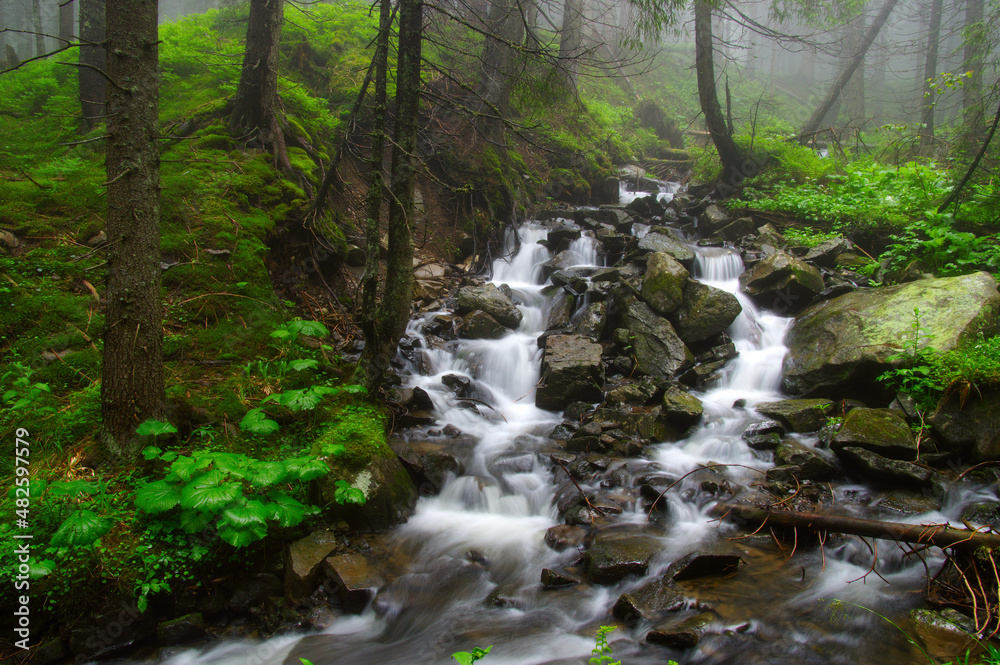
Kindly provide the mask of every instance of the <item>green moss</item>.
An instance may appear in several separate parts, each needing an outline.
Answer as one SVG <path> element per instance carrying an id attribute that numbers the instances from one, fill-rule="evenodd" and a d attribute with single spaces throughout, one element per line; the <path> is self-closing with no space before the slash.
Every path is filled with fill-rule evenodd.
<path id="1" fill-rule="evenodd" d="M 378 457 L 388 457 L 393 454 L 386 441 L 385 434 L 386 417 L 376 406 L 363 402 L 353 402 L 338 409 L 335 416 L 335 422 L 327 428 L 313 444 L 312 453 L 319 455 L 329 455 L 341 445 L 344 451 L 330 460 L 336 471 L 353 472 L 366 466 L 371 459 Z"/>

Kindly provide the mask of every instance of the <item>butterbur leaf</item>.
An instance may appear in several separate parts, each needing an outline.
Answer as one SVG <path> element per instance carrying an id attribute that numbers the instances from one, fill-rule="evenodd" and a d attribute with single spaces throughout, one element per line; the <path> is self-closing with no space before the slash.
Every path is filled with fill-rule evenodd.
<path id="1" fill-rule="evenodd" d="M 265 524 L 268 516 L 268 512 L 260 501 L 243 499 L 228 506 L 222 513 L 222 518 L 220 525 L 225 524 L 234 528 L 241 529 L 249 528 L 255 524 Z"/>
<path id="2" fill-rule="evenodd" d="M 136 491 L 136 506 L 141 510 L 147 513 L 154 514 L 164 512 L 173 508 L 180 503 L 182 494 L 180 487 L 161 480 L 144 485 Z"/>
<path id="3" fill-rule="evenodd" d="M 148 598 L 146 594 L 142 594 L 137 600 L 137 608 L 140 614 L 145 612 L 148 606 Z"/>
<path id="4" fill-rule="evenodd" d="M 314 359 L 298 359 L 290 362 L 289 365 L 292 370 L 299 371 L 314 368 L 318 365 L 318 361 Z"/>
<path id="5" fill-rule="evenodd" d="M 153 446 L 148 446 L 142 450 L 142 454 L 145 460 L 149 461 L 157 458 L 161 455 L 163 451 L 159 447 Z"/>
<path id="6" fill-rule="evenodd" d="M 295 458 L 285 461 L 289 476 L 296 478 L 301 481 L 308 481 L 319 478 L 327 474 L 330 470 L 328 464 L 323 460 L 311 457 L 302 457 L 300 458 Z"/>
<path id="7" fill-rule="evenodd" d="M 38 479 L 33 479 L 29 481 L 28 488 L 29 497 L 40 497 L 48 485 L 46 481 Z M 9 499 L 15 499 L 18 495 L 17 486 L 12 486 L 9 490 L 7 495 Z"/>
<path id="8" fill-rule="evenodd" d="M 32 559 L 29 564 L 29 577 L 32 579 L 39 579 L 51 573 L 55 570 L 56 566 L 55 562 L 47 559 L 41 560 Z"/>
<path id="9" fill-rule="evenodd" d="M 266 414 L 261 409 L 252 409 L 245 414 L 240 423 L 240 429 L 255 434 L 266 434 L 271 433 L 279 429 L 278 423 L 273 420 L 268 419 Z"/>
<path id="10" fill-rule="evenodd" d="M 220 485 L 206 482 L 201 482 L 197 478 L 183 488 L 181 496 L 181 508 L 213 512 L 217 512 L 242 495 L 242 488 L 240 484 L 231 482 Z"/>
<path id="11" fill-rule="evenodd" d="M 299 320 L 295 320 L 286 325 L 288 329 L 293 335 L 303 335 L 321 337 L 329 336 L 329 332 L 325 325 L 316 321 Z"/>
<path id="12" fill-rule="evenodd" d="M 232 546 L 239 548 L 261 539 L 266 535 L 266 524 L 252 524 L 245 528 L 234 528 L 226 524 L 220 524 L 219 533 L 220 538 Z"/>
<path id="13" fill-rule="evenodd" d="M 344 391 L 350 394 L 367 394 L 367 390 L 364 386 L 356 384 L 350 384 L 342 387 Z"/>
<path id="14" fill-rule="evenodd" d="M 49 495 L 55 498 L 76 498 L 82 495 L 92 495 L 98 492 L 100 488 L 97 482 L 77 479 L 72 481 L 56 481 L 51 483 L 48 487 Z"/>
<path id="15" fill-rule="evenodd" d="M 185 510 L 181 512 L 180 520 L 180 524 L 182 528 L 186 533 L 193 534 L 201 532 L 206 528 L 213 518 L 212 514 L 193 510 Z"/>
<path id="16" fill-rule="evenodd" d="M 210 457 L 204 456 L 181 456 L 171 463 L 170 469 L 170 473 L 175 475 L 182 480 L 188 481 L 199 471 L 209 466 L 212 461 Z"/>
<path id="17" fill-rule="evenodd" d="M 59 527 L 50 540 L 50 544 L 55 547 L 82 547 L 90 545 L 110 530 L 112 524 L 111 520 L 102 517 L 91 510 L 81 509 L 70 515 Z"/>
<path id="18" fill-rule="evenodd" d="M 345 480 L 337 480 L 335 484 L 336 488 L 334 494 L 334 498 L 338 503 L 343 504 L 348 503 L 362 505 L 366 502 L 366 498 L 364 492 L 360 489 L 353 486 Z"/>
<path id="19" fill-rule="evenodd" d="M 295 526 L 303 520 L 307 511 L 307 507 L 295 499 L 280 491 L 273 491 L 267 496 L 274 502 L 265 505 L 270 512 L 269 518 L 277 521 L 280 526 L 285 527 Z"/>
<path id="20" fill-rule="evenodd" d="M 266 487 L 280 482 L 285 478 L 286 472 L 286 467 L 284 463 L 279 461 L 263 461 L 256 462 L 250 466 L 245 477 L 254 487 Z"/>
<path id="21" fill-rule="evenodd" d="M 249 458 L 244 455 L 233 453 L 217 453 L 213 455 L 213 466 L 217 469 L 240 478 L 247 478 L 249 463 Z"/>
<path id="22" fill-rule="evenodd" d="M 143 436 L 150 435 L 156 436 L 164 434 L 175 433 L 178 431 L 176 427 L 170 424 L 152 419 L 148 419 L 137 427 L 136 433 Z"/>

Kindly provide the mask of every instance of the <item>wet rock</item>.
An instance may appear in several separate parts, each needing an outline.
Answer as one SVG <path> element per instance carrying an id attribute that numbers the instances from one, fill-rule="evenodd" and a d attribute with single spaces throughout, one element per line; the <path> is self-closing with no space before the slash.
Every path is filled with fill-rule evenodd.
<path id="1" fill-rule="evenodd" d="M 450 289 L 450 285 L 448 281 L 444 279 L 425 279 L 414 279 L 413 284 L 413 299 L 418 302 L 425 303 L 429 303 L 447 295 Z"/>
<path id="2" fill-rule="evenodd" d="M 326 559 L 327 573 L 330 578 L 336 585 L 338 595 L 345 610 L 354 613 L 361 613 L 384 582 L 374 562 L 360 554 L 343 554 Z"/>
<path id="3" fill-rule="evenodd" d="M 549 588 L 557 588 L 575 585 L 582 583 L 579 579 L 565 572 L 552 570 L 548 568 L 544 568 L 541 573 L 540 580 L 543 586 Z"/>
<path id="4" fill-rule="evenodd" d="M 494 459 L 490 464 L 491 472 L 497 475 L 516 473 L 525 473 L 533 471 L 535 460 L 535 454 L 528 452 L 521 452 L 519 453 L 509 453 L 503 454 Z"/>
<path id="5" fill-rule="evenodd" d="M 634 381 L 608 391 L 605 396 L 605 403 L 609 405 L 646 406 L 654 403 L 661 389 L 655 384 L 649 381 Z"/>
<path id="6" fill-rule="evenodd" d="M 561 329 L 569 327 L 574 308 L 574 299 L 562 290 L 553 297 L 546 321 L 546 329 Z"/>
<path id="7" fill-rule="evenodd" d="M 624 252 L 630 238 L 614 229 L 603 227 L 595 231 L 595 236 L 603 248 L 605 254 L 613 256 L 620 255 Z"/>
<path id="8" fill-rule="evenodd" d="M 717 383 L 721 376 L 720 372 L 727 362 L 720 360 L 718 361 L 702 362 L 689 369 L 678 377 L 681 382 L 697 390 L 704 390 Z"/>
<path id="9" fill-rule="evenodd" d="M 672 257 L 689 271 L 693 269 L 695 258 L 694 252 L 672 236 L 652 231 L 638 241 L 637 248 L 641 251 L 665 253 Z"/>
<path id="10" fill-rule="evenodd" d="M 916 634 L 920 639 L 930 657 L 945 661 L 955 662 L 955 654 L 966 652 L 971 644 L 979 641 L 974 621 L 952 608 L 942 610 L 915 609 L 910 612 Z"/>
<path id="11" fill-rule="evenodd" d="M 757 228 L 757 223 L 751 217 L 743 217 L 735 220 L 724 226 L 718 231 L 718 235 L 724 239 L 733 242 L 737 241 L 756 232 Z"/>
<path id="12" fill-rule="evenodd" d="M 910 462 L 888 458 L 866 449 L 848 446 L 838 449 L 837 453 L 844 465 L 849 471 L 856 472 L 874 481 L 897 486 L 906 487 L 919 490 L 928 487 L 933 476 L 933 471 L 929 469 Z"/>
<path id="13" fill-rule="evenodd" d="M 163 622 L 157 625 L 156 632 L 157 640 L 163 645 L 175 645 L 201 638 L 206 634 L 205 623 L 202 614 L 196 612 Z"/>
<path id="14" fill-rule="evenodd" d="M 669 423 L 681 429 L 685 429 L 698 423 L 702 418 L 704 409 L 700 400 L 678 386 L 672 385 L 664 391 L 662 402 L 662 414 Z"/>
<path id="15" fill-rule="evenodd" d="M 581 230 L 577 228 L 573 228 L 569 226 L 559 226 L 549 230 L 544 243 L 546 247 L 553 251 L 560 251 L 568 248 L 571 242 L 581 237 Z"/>
<path id="16" fill-rule="evenodd" d="M 698 218 L 698 233 L 704 237 L 707 237 L 716 234 L 722 229 L 730 224 L 732 220 L 731 215 L 717 205 L 713 204 L 707 207 Z"/>
<path id="17" fill-rule="evenodd" d="M 810 396 L 820 394 L 838 396 L 848 389 L 857 396 L 859 386 L 872 383 L 874 378 L 892 366 L 888 358 L 899 353 L 903 341 L 912 336 L 913 311 L 916 306 L 921 311 L 920 324 L 938 351 L 954 350 L 961 343 L 974 340 L 980 331 L 988 338 L 998 331 L 997 314 L 1000 310 L 1000 298 L 994 278 L 985 272 L 956 277 L 923 280 L 876 289 L 863 289 L 811 306 L 797 316 L 786 337 L 788 350 L 783 367 L 783 384 L 786 391 L 794 395 Z"/>
<path id="18" fill-rule="evenodd" d="M 580 335 L 552 335 L 546 338 L 544 355 L 542 362 L 542 379 L 536 391 L 535 403 L 539 408 L 555 410 L 563 409 L 573 401 L 600 402 L 603 396 L 602 387 L 604 379 L 604 370 L 602 362 L 602 346 Z"/>
<path id="19" fill-rule="evenodd" d="M 798 466 L 798 471 L 795 475 L 799 480 L 828 481 L 840 477 L 841 473 L 834 460 L 830 459 L 822 452 L 813 447 L 794 439 L 789 438 L 780 442 L 774 453 L 775 463 L 780 466 Z"/>
<path id="20" fill-rule="evenodd" d="M 674 314 L 673 319 L 677 333 L 685 343 L 692 344 L 707 340 L 725 331 L 742 311 L 742 307 L 735 295 L 722 290 L 690 279 L 684 288 L 683 303 Z"/>
<path id="21" fill-rule="evenodd" d="M 824 241 L 810 249 L 802 259 L 820 267 L 831 268 L 836 264 L 836 260 L 840 255 L 851 251 L 855 248 L 853 243 L 849 240 L 841 236 Z"/>
<path id="22" fill-rule="evenodd" d="M 561 551 L 582 546 L 587 535 L 587 530 L 579 526 L 569 525 L 558 525 L 548 528 L 545 537 L 545 543 L 554 550 Z"/>
<path id="23" fill-rule="evenodd" d="M 652 441 L 664 441 L 677 435 L 677 430 L 666 421 L 659 406 L 653 407 L 602 407 L 596 410 L 593 415 L 594 421 L 608 423 L 615 429 L 619 429 L 628 436 L 633 436 Z"/>
<path id="24" fill-rule="evenodd" d="M 689 271 L 669 254 L 661 252 L 654 252 L 648 256 L 645 275 L 643 279 L 641 292 L 642 298 L 653 310 L 663 315 L 668 315 L 675 311 L 684 302 L 684 292 L 689 276 Z"/>
<path id="25" fill-rule="evenodd" d="M 518 586 L 512 584 L 498 586 L 488 595 L 484 602 L 485 607 L 497 609 L 526 609 L 528 604 L 522 595 L 521 590 Z"/>
<path id="26" fill-rule="evenodd" d="M 783 251 L 779 251 L 765 258 L 740 276 L 739 281 L 741 290 L 763 306 L 780 313 L 796 312 L 808 305 L 815 295 L 821 292 L 825 287 L 822 277 L 818 269 Z"/>
<path id="27" fill-rule="evenodd" d="M 672 617 L 658 624 L 646 634 L 647 642 L 682 650 L 695 647 L 715 619 L 712 613 L 696 613 Z"/>
<path id="28" fill-rule="evenodd" d="M 295 602 L 305 601 L 315 590 L 321 582 L 322 562 L 339 548 L 337 533 L 324 528 L 315 530 L 307 536 L 289 545 L 285 552 L 285 572 L 284 591 L 286 596 Z"/>
<path id="29" fill-rule="evenodd" d="M 503 326 L 487 313 L 481 310 L 476 310 L 465 315 L 462 319 L 462 326 L 461 330 L 464 337 L 472 339 L 499 339 L 509 332 L 509 329 Z"/>
<path id="30" fill-rule="evenodd" d="M 775 421 L 765 421 L 758 423 L 754 423 L 750 425 L 742 432 L 741 437 L 746 441 L 748 446 L 755 450 L 775 450 L 784 434 L 784 429 L 782 425 Z"/>
<path id="31" fill-rule="evenodd" d="M 838 407 L 836 403 L 827 399 L 792 399 L 773 402 L 765 402 L 754 405 L 754 409 L 764 416 L 778 420 L 790 431 L 803 433 L 816 431 L 825 425 L 829 418 L 835 416 L 838 412 Z"/>
<path id="32" fill-rule="evenodd" d="M 335 471 L 317 480 L 324 505 L 329 506 L 327 513 L 334 519 L 343 519 L 355 529 L 380 531 L 404 522 L 412 513 L 418 494 L 415 485 L 397 457 L 386 447 L 386 455 L 375 454 L 361 469 L 337 467 L 337 458 L 334 458 Z M 334 498 L 337 488 L 335 480 L 345 480 L 362 491 L 365 497 L 365 504 L 338 504 Z"/>
<path id="33" fill-rule="evenodd" d="M 676 484 L 677 478 L 669 476 L 656 474 L 651 474 L 637 478 L 637 482 L 641 496 L 649 502 L 656 502 L 655 510 L 662 512 L 669 510 L 669 503 L 663 496 L 664 492 Z"/>
<path id="34" fill-rule="evenodd" d="M 896 490 L 889 493 L 872 504 L 871 508 L 878 514 L 894 518 L 913 515 L 940 510 L 941 506 L 939 502 L 930 497 L 911 493 L 900 490 Z"/>
<path id="35" fill-rule="evenodd" d="M 625 295 L 620 303 L 621 311 L 621 325 L 628 330 L 632 349 L 639 370 L 647 375 L 657 377 L 669 377 L 693 361 L 693 355 L 677 334 L 668 320 L 656 314 L 650 307 L 633 296 Z"/>
<path id="36" fill-rule="evenodd" d="M 573 328 L 573 334 L 592 338 L 598 340 L 603 336 L 605 327 L 607 322 L 608 310 L 607 303 L 603 302 L 592 302 L 583 309 Z"/>
<path id="37" fill-rule="evenodd" d="M 985 502 L 969 505 L 963 510 L 961 515 L 961 519 L 976 525 L 990 526 L 995 529 L 1000 528 L 1000 503 L 996 502 Z"/>
<path id="38" fill-rule="evenodd" d="M 863 448 L 888 458 L 913 461 L 918 453 L 915 438 L 907 422 L 898 412 L 888 409 L 854 408 L 844 418 L 843 423 L 831 441 L 830 448 L 836 451 L 848 446 Z"/>
<path id="39" fill-rule="evenodd" d="M 657 619 L 662 614 L 679 610 L 685 606 L 686 600 L 677 590 L 655 578 L 635 591 L 621 595 L 611 610 L 614 618 L 620 621 L 630 628 L 634 628 L 641 622 L 651 622 Z"/>
<path id="40" fill-rule="evenodd" d="M 487 284 L 482 286 L 470 286 L 459 289 L 457 296 L 458 313 L 463 315 L 478 310 L 485 312 L 502 325 L 509 328 L 516 328 L 520 325 L 523 315 L 509 297 L 493 284 Z"/>
<path id="41" fill-rule="evenodd" d="M 972 461 L 976 462 L 1000 459 L 1000 391 L 987 388 L 972 392 L 962 405 L 958 396 L 952 396 L 929 417 L 935 432 L 943 443 L 946 450 L 957 455 L 963 454 L 967 451 Z"/>
<path id="42" fill-rule="evenodd" d="M 263 573 L 240 578 L 240 584 L 227 601 L 226 606 L 231 613 L 238 614 L 245 614 L 250 612 L 252 608 L 259 606 L 270 596 L 281 596 L 283 592 L 283 586 L 278 577 L 270 573 Z"/>
<path id="43" fill-rule="evenodd" d="M 593 583 L 606 585 L 618 582 L 630 575 L 645 575 L 650 562 L 661 548 L 659 540 L 643 533 L 629 530 L 609 530 L 600 532 L 596 535 L 586 554 L 586 568 L 588 577 Z"/>
<path id="44" fill-rule="evenodd" d="M 711 576 L 716 577 L 728 575 L 737 571 L 742 560 L 738 554 L 726 553 L 716 553 L 694 552 L 679 559 L 670 565 L 663 576 L 663 580 L 677 582 Z"/>
<path id="45" fill-rule="evenodd" d="M 125 652 L 156 632 L 152 615 L 139 612 L 133 598 L 111 598 L 97 611 L 75 623 L 69 632 L 68 641 L 69 650 L 76 656 L 76 662 L 88 662 L 95 659 L 105 659 Z M 274 579 L 280 594 L 280 582 Z"/>
<path id="46" fill-rule="evenodd" d="M 663 205 L 658 199 L 656 195 L 641 197 L 635 199 L 625 207 L 625 211 L 637 215 L 642 218 L 649 218 L 661 215 L 664 209 Z"/>
<path id="47" fill-rule="evenodd" d="M 544 276 L 547 277 L 560 270 L 569 270 L 578 264 L 578 258 L 576 254 L 568 250 L 565 250 L 558 253 L 551 259 L 541 264 L 540 268 Z"/>

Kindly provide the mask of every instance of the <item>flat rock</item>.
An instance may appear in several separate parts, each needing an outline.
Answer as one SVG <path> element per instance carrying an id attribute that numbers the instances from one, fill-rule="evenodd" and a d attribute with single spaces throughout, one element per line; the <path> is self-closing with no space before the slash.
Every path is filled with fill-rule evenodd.
<path id="1" fill-rule="evenodd" d="M 457 296 L 457 305 L 458 313 L 463 315 L 476 310 L 481 310 L 489 315 L 499 323 L 508 328 L 515 329 L 520 325 L 523 315 L 509 297 L 493 284 L 487 284 L 482 286 L 470 286 L 459 289 Z"/>
<path id="2" fill-rule="evenodd" d="M 665 389 L 662 401 L 662 415 L 671 424 L 683 429 L 696 424 L 702 419 L 704 408 L 702 402 L 695 396 L 677 386 L 673 385 Z"/>
<path id="3" fill-rule="evenodd" d="M 781 440 L 774 453 L 775 463 L 780 466 L 794 466 L 798 468 L 796 476 L 799 480 L 828 481 L 838 478 L 842 475 L 834 460 L 815 448 L 792 438 Z"/>
<path id="4" fill-rule="evenodd" d="M 906 420 L 896 411 L 888 409 L 875 409 L 859 407 L 853 409 L 847 413 L 841 426 L 833 438 L 830 446 L 834 451 L 850 446 L 867 449 L 885 457 L 911 461 L 915 459 L 917 454 L 917 446 L 915 438 Z"/>
<path id="5" fill-rule="evenodd" d="M 650 622 L 655 620 L 663 613 L 676 611 L 685 607 L 686 601 L 683 595 L 670 585 L 664 583 L 660 580 L 655 579 L 648 582 L 634 591 L 623 594 L 619 597 L 612 609 L 612 616 L 632 629 L 641 622 Z"/>
<path id="6" fill-rule="evenodd" d="M 843 447 L 836 452 L 848 470 L 856 472 L 874 481 L 894 486 L 906 487 L 919 490 L 928 487 L 934 474 L 932 470 L 918 465 L 911 462 L 887 458 L 869 450 L 857 447 Z"/>
<path id="7" fill-rule="evenodd" d="M 792 313 L 800 311 L 818 294 L 825 288 L 822 276 L 817 268 L 783 251 L 777 251 L 759 262 L 740 276 L 739 281 L 741 290 L 762 306 L 780 313 Z"/>
<path id="8" fill-rule="evenodd" d="M 580 584 L 580 580 L 566 572 L 553 570 L 545 567 L 541 572 L 540 581 L 543 586 L 549 588 L 556 588 L 576 585 Z"/>
<path id="9" fill-rule="evenodd" d="M 780 421 L 789 431 L 804 433 L 817 431 L 824 426 L 830 417 L 836 415 L 838 409 L 836 403 L 827 399 L 818 398 L 814 399 L 792 399 L 773 402 L 764 402 L 755 404 L 753 408 L 759 413 L 765 416 Z"/>
<path id="10" fill-rule="evenodd" d="M 285 563 L 285 595 L 294 602 L 301 601 L 309 597 L 319 585 L 321 578 L 321 563 L 339 548 L 337 533 L 325 529 L 317 529 L 305 537 L 289 545 L 286 550 Z"/>
<path id="11" fill-rule="evenodd" d="M 712 613 L 702 612 L 700 613 L 689 613 L 670 618 L 654 626 L 646 635 L 647 642 L 682 650 L 689 649 L 696 646 L 709 627 L 715 621 L 715 617 Z"/>
<path id="12" fill-rule="evenodd" d="M 637 246 L 639 250 L 664 253 L 668 254 L 690 271 L 694 267 L 695 256 L 693 251 L 673 237 L 653 231 L 652 231 L 638 241 Z"/>
<path id="13" fill-rule="evenodd" d="M 345 610 L 356 613 L 363 611 L 376 591 L 384 582 L 374 562 L 361 554 L 343 554 L 326 559 L 328 574 L 337 586 L 337 591 Z"/>
<path id="14" fill-rule="evenodd" d="M 630 575 L 640 576 L 645 574 L 650 562 L 662 547 L 660 541 L 652 536 L 639 532 L 624 530 L 598 532 L 586 553 L 586 565 L 588 577 L 593 583 L 606 585 L 616 583 Z"/>
<path id="15" fill-rule="evenodd" d="M 739 555 L 728 553 L 716 553 L 694 552 L 679 559 L 671 564 L 663 576 L 664 580 L 676 582 L 710 576 L 721 576 L 728 575 L 737 571 L 742 560 Z"/>

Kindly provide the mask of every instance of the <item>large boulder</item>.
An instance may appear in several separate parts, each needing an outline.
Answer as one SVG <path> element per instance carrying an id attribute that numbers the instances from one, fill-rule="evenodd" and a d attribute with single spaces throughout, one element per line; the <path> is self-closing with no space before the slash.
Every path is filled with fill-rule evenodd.
<path id="1" fill-rule="evenodd" d="M 508 333 L 509 329 L 501 324 L 491 316 L 482 310 L 476 310 L 465 315 L 462 319 L 462 326 L 461 331 L 464 337 L 475 339 L 499 339 Z"/>
<path id="2" fill-rule="evenodd" d="M 487 284 L 482 286 L 474 286 L 464 287 L 459 290 L 457 296 L 458 312 L 463 315 L 477 310 L 481 310 L 506 327 L 514 329 L 518 327 L 523 317 L 522 313 L 506 294 L 505 295 L 495 284 Z"/>
<path id="3" fill-rule="evenodd" d="M 888 358 L 901 352 L 904 341 L 913 337 L 914 307 L 920 310 L 920 327 L 924 330 L 921 345 L 928 344 L 941 351 L 953 350 L 981 333 L 989 337 L 998 332 L 997 316 L 1000 311 L 1000 297 L 994 277 L 981 272 L 965 276 L 922 280 L 885 288 L 859 290 L 811 306 L 797 316 L 785 339 L 789 350 L 784 360 L 783 385 L 786 391 L 795 395 L 840 394 L 850 387 L 853 393 L 893 365 Z"/>
<path id="4" fill-rule="evenodd" d="M 621 299 L 620 312 L 621 326 L 628 330 L 632 353 L 640 371 L 649 376 L 669 377 L 694 361 L 693 355 L 678 335 L 669 321 L 655 313 L 650 307 L 630 294 Z"/>
<path id="5" fill-rule="evenodd" d="M 652 536 L 631 530 L 611 530 L 597 533 L 586 554 L 586 569 L 591 582 L 604 585 L 617 583 L 629 575 L 641 576 L 645 574 L 653 558 L 660 550 L 662 545 L 658 539 Z"/>
<path id="6" fill-rule="evenodd" d="M 294 602 L 301 602 L 308 598 L 320 584 L 321 563 L 339 548 L 337 533 L 326 529 L 317 529 L 309 535 L 289 545 L 285 552 L 285 595 Z"/>
<path id="7" fill-rule="evenodd" d="M 972 462 L 995 460 L 1000 458 L 1000 392 L 995 389 L 983 389 L 979 391 L 973 391 L 963 403 L 958 396 L 952 396 L 931 415 L 930 420 L 941 441 L 938 446 L 954 454 L 962 455 L 967 451 Z"/>
<path id="8" fill-rule="evenodd" d="M 689 276 L 688 270 L 668 253 L 662 252 L 654 252 L 647 257 L 646 270 L 642 285 L 642 299 L 661 315 L 668 315 L 674 312 L 683 302 L 685 289 Z"/>
<path id="9" fill-rule="evenodd" d="M 726 330 L 742 311 L 742 306 L 733 294 L 691 279 L 684 288 L 683 303 L 672 317 L 678 334 L 685 343 L 692 344 L 707 340 Z"/>
<path id="10" fill-rule="evenodd" d="M 637 242 L 638 249 L 643 251 L 665 253 L 671 256 L 689 270 L 693 269 L 695 258 L 694 252 L 675 238 L 665 234 L 651 231 Z"/>
<path id="11" fill-rule="evenodd" d="M 892 487 L 904 487 L 912 489 L 921 490 L 929 486 L 934 473 L 931 469 L 911 462 L 887 458 L 872 451 L 857 447 L 847 447 L 838 449 L 837 453 L 847 469 L 852 472 L 856 472 L 875 482 L 883 483 Z"/>
<path id="12" fill-rule="evenodd" d="M 824 453 L 815 448 L 795 439 L 789 438 L 781 441 L 774 452 L 774 457 L 777 468 L 784 467 L 795 467 L 791 474 L 800 480 L 828 481 L 838 478 L 841 474 L 835 462 L 827 457 Z"/>
<path id="13" fill-rule="evenodd" d="M 338 458 L 333 458 L 333 472 L 318 480 L 323 504 L 329 506 L 330 516 L 335 519 L 344 519 L 353 528 L 361 530 L 381 531 L 402 523 L 411 515 L 417 499 L 417 490 L 410 476 L 387 444 L 382 444 L 360 468 L 342 464 Z M 363 504 L 339 504 L 334 497 L 338 488 L 335 481 L 342 479 L 362 491 L 365 499 Z"/>
<path id="14" fill-rule="evenodd" d="M 542 375 L 541 382 L 536 391 L 536 404 L 540 409 L 563 410 L 573 401 L 600 402 L 603 396 L 602 388 L 604 379 L 601 345 L 582 335 L 550 335 L 546 339 L 541 371 Z"/>
<path id="15" fill-rule="evenodd" d="M 739 281 L 741 290 L 761 305 L 780 313 L 798 312 L 825 288 L 822 276 L 817 268 L 783 251 L 778 251 L 759 262 L 740 276 Z"/>
<path id="16" fill-rule="evenodd" d="M 841 426 L 833 438 L 830 447 L 835 451 L 848 446 L 862 448 L 875 452 L 886 457 L 911 461 L 916 458 L 918 451 L 916 440 L 907 422 L 899 412 L 888 409 L 875 409 L 858 407 L 848 412 Z"/>

